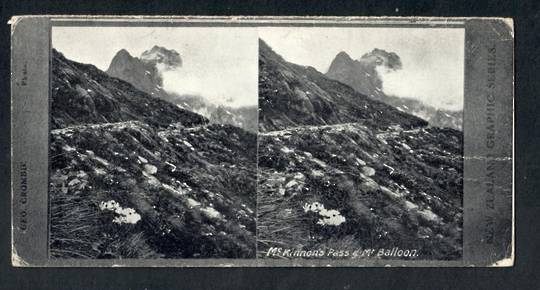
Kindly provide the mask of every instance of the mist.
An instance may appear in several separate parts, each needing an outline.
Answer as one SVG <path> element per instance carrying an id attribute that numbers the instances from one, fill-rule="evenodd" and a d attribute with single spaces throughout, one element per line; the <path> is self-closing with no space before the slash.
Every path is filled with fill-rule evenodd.
<path id="1" fill-rule="evenodd" d="M 197 95 L 203 98 L 209 103 L 216 105 L 223 105 L 233 107 L 251 106 L 257 104 L 257 76 L 255 71 L 250 75 L 246 75 L 243 67 L 235 66 L 232 65 L 225 68 L 216 69 L 214 66 L 204 67 L 186 58 L 183 66 L 174 70 L 161 70 L 161 74 L 163 79 L 163 90 L 180 95 Z"/>
<path id="2" fill-rule="evenodd" d="M 419 100 L 426 104 L 436 108 L 455 111 L 463 109 L 463 75 L 454 75 L 444 71 L 445 68 L 418 69 L 408 66 L 405 62 L 402 69 L 393 70 L 389 70 L 383 67 L 377 67 L 377 71 L 382 81 L 382 90 L 386 95 Z"/>

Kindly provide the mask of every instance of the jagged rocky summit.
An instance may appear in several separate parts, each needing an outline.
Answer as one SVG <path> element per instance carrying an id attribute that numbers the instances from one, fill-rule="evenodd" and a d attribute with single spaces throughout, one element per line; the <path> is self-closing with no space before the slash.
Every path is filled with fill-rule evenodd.
<path id="1" fill-rule="evenodd" d="M 160 69 L 169 70 L 180 68 L 182 65 L 182 60 L 178 52 L 174 50 L 169 50 L 155 45 L 152 49 L 144 51 L 139 58 L 133 56 L 125 49 L 120 50 L 113 58 L 106 72 L 111 76 L 127 81 L 138 89 L 157 97 L 165 98 L 169 95 L 163 89 L 163 81 Z"/>
<path id="2" fill-rule="evenodd" d="M 158 65 L 162 65 L 165 69 L 169 70 L 171 69 L 175 69 L 182 66 L 182 59 L 180 55 L 177 51 L 164 48 L 160 46 L 154 45 L 150 50 L 146 50 L 141 54 L 140 59 L 144 62 Z"/>

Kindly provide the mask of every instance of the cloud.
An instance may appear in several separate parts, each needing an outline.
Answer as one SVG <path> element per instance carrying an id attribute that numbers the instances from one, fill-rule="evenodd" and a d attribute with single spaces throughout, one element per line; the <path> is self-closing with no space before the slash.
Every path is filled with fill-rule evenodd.
<path id="1" fill-rule="evenodd" d="M 454 66 L 429 66 L 429 69 L 425 69 L 422 65 L 413 65 L 393 63 L 389 63 L 385 63 L 376 67 L 376 69 L 382 82 L 382 89 L 385 94 L 393 96 L 416 99 L 421 101 L 426 104 L 437 108 L 449 110 L 461 110 L 463 107 L 463 82 L 462 75 L 454 73 L 451 70 Z"/>
<path id="2" fill-rule="evenodd" d="M 254 105 L 258 102 L 256 93 L 257 87 L 257 81 L 245 77 L 245 72 L 240 68 L 231 67 L 226 69 L 222 68 L 217 70 L 210 67 L 191 66 L 188 64 L 180 68 L 173 70 L 161 70 L 163 81 L 163 88 L 167 91 L 182 95 L 199 95 L 209 102 L 216 105 L 225 105 L 235 107 Z"/>

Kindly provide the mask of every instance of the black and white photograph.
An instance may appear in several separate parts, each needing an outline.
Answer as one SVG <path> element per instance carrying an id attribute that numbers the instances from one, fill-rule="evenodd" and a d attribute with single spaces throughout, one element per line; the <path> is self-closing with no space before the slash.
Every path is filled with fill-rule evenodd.
<path id="1" fill-rule="evenodd" d="M 260 258 L 318 258 L 320 254 L 331 258 L 456 260 L 462 257 L 463 189 L 463 158 L 464 28 L 305 28 L 269 27 L 259 29 L 259 111 L 258 182 L 258 252 Z"/>
<path id="2" fill-rule="evenodd" d="M 21 16 L 12 18 L 11 173 L 12 265 L 19 267 L 428 267 L 508 267 L 514 264 L 513 21 L 505 18 L 240 17 L 124 16 L 96 17 L 74 16 Z"/>
<path id="3" fill-rule="evenodd" d="M 52 44 L 50 167 L 50 254 L 52 258 L 108 259 L 131 258 L 253 258 L 255 253 L 256 164 L 257 120 L 257 37 L 255 29 L 244 28 L 82 27 L 53 27 Z"/>

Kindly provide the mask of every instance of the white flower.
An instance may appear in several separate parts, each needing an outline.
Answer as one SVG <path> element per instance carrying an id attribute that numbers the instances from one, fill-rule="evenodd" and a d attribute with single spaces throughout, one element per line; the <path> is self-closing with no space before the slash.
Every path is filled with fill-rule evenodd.
<path id="1" fill-rule="evenodd" d="M 303 207 L 306 213 L 310 211 L 319 214 L 320 218 L 316 224 L 323 225 L 323 226 L 328 225 L 338 226 L 346 221 L 345 217 L 342 216 L 338 210 L 333 209 L 329 210 L 325 209 L 324 205 L 318 202 L 314 202 L 310 204 L 306 202 Z"/>
<path id="2" fill-rule="evenodd" d="M 318 224 L 325 225 L 332 225 L 336 226 L 341 224 L 345 222 L 345 217 L 342 216 L 339 211 L 335 210 L 328 210 L 324 209 L 319 212 L 320 216 L 321 214 L 321 219 L 319 219 Z"/>
<path id="3" fill-rule="evenodd" d="M 130 208 L 125 208 L 121 207 L 119 203 L 113 200 L 110 200 L 106 202 L 100 202 L 99 206 L 101 210 L 108 210 L 112 211 L 118 215 L 113 220 L 114 223 L 122 224 L 126 223 L 135 224 L 142 218 L 134 209 Z"/>

